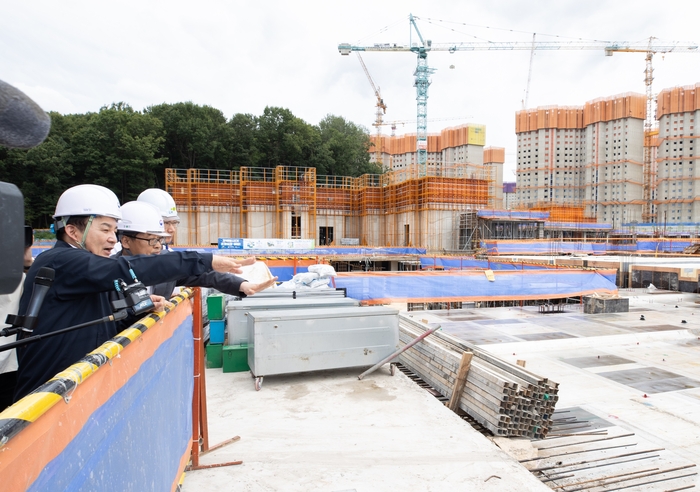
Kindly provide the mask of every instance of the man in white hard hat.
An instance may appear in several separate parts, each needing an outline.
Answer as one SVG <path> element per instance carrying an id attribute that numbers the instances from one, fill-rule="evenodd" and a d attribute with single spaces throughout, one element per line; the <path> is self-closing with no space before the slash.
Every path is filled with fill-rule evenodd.
<path id="1" fill-rule="evenodd" d="M 133 271 L 144 284 L 149 285 L 175 280 L 185 275 L 198 275 L 214 270 L 223 272 L 240 273 L 242 264 L 229 258 L 194 252 L 175 252 L 165 255 L 158 255 L 108 258 L 116 242 L 117 221 L 122 217 L 119 201 L 114 193 L 104 187 L 93 185 L 79 185 L 65 191 L 59 199 L 54 216 L 57 241 L 55 247 L 38 256 L 27 274 L 18 315 L 27 315 L 35 278 L 40 269 L 46 267 L 54 270 L 54 279 L 38 312 L 37 322 L 33 332 L 22 336 L 46 334 L 72 326 L 107 317 L 112 314 L 108 293 L 113 290 L 115 281 L 121 279 L 131 280 Z M 107 322 L 44 339 L 18 348 L 19 367 L 15 402 L 30 393 L 54 376 L 117 334 L 115 322 Z"/>
<path id="2" fill-rule="evenodd" d="M 118 223 L 119 238 L 122 246 L 122 251 L 126 251 L 128 255 L 150 255 L 160 253 L 164 244 L 172 237 L 164 229 L 164 224 L 159 211 L 149 203 L 134 201 L 125 204 L 121 208 L 122 218 Z"/>
<path id="3" fill-rule="evenodd" d="M 164 231 L 171 236 L 164 244 L 164 249 L 167 250 L 174 244 L 177 227 L 180 223 L 180 218 L 178 214 L 175 202 L 171 195 L 164 190 L 157 188 L 150 188 L 145 190 L 138 196 L 137 201 L 149 203 L 159 210 L 164 224 Z"/>
<path id="4" fill-rule="evenodd" d="M 122 250 L 114 256 L 118 257 L 144 254 L 151 255 L 160 254 L 162 246 L 170 235 L 164 230 L 164 226 L 160 211 L 148 202 L 140 201 L 131 201 L 122 206 L 122 220 L 118 222 L 118 227 Z M 169 299 L 177 285 L 182 285 L 190 287 L 209 287 L 224 293 L 241 297 L 254 294 L 262 289 L 260 284 L 253 284 L 242 278 L 231 274 L 212 271 L 200 275 L 183 277 L 179 279 L 147 287 L 151 295 L 155 297 Z"/>

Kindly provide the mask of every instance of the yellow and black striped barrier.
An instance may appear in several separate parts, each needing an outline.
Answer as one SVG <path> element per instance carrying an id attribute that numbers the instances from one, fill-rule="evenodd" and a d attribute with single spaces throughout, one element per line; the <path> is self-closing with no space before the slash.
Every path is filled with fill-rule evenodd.
<path id="1" fill-rule="evenodd" d="M 192 290 L 186 289 L 170 300 L 172 307 L 166 307 L 164 311 L 150 314 L 129 327 L 63 371 L 17 402 L 0 413 L 0 450 L 15 436 L 26 427 L 48 411 L 57 403 L 62 400 L 68 402 L 74 389 L 97 371 L 102 366 L 119 355 L 122 350 L 161 320 L 176 307 L 192 295 Z"/>

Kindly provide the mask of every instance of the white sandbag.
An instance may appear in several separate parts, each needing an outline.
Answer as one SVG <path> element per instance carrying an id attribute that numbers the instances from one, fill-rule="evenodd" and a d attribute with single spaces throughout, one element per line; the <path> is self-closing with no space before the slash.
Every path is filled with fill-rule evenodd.
<path id="1" fill-rule="evenodd" d="M 321 277 L 334 277 L 338 275 L 332 266 L 327 264 L 315 264 L 308 267 L 308 271 L 317 273 Z"/>

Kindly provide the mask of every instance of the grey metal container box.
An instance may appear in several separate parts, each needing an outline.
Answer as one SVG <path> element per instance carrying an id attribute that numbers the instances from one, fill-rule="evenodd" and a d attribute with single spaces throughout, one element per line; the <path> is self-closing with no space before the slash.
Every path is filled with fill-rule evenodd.
<path id="1" fill-rule="evenodd" d="M 375 307 L 327 308 L 309 311 L 289 310 L 260 312 L 251 310 L 248 317 L 249 338 L 248 351 L 248 363 L 252 373 L 258 378 L 269 375 L 351 367 L 371 366 L 390 355 L 398 349 L 398 310 L 388 307 Z"/>
<path id="2" fill-rule="evenodd" d="M 248 324 L 248 311 L 261 311 L 291 309 L 301 309 L 310 310 L 318 308 L 345 307 L 354 307 L 359 306 L 359 301 L 351 298 L 342 297 L 324 298 L 317 297 L 313 298 L 261 298 L 257 295 L 237 301 L 230 301 L 227 306 L 228 345 L 236 345 L 249 343 Z"/>

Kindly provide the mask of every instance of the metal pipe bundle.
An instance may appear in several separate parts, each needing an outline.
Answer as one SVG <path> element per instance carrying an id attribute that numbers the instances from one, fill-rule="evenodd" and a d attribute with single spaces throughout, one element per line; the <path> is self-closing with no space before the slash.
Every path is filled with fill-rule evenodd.
<path id="1" fill-rule="evenodd" d="M 495 435 L 512 437 L 517 436 L 540 439 L 545 437 L 551 424 L 551 419 L 557 399 L 558 384 L 536 375 L 519 366 L 511 364 L 445 333 L 437 332 L 399 355 L 399 361 L 446 397 L 451 399 L 463 351 L 471 351 L 473 355 L 464 390 L 459 401 L 459 407 Z M 426 326 L 402 315 L 399 324 L 400 346 L 404 346 L 426 331 Z"/>

